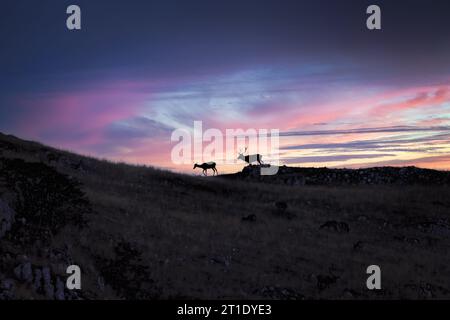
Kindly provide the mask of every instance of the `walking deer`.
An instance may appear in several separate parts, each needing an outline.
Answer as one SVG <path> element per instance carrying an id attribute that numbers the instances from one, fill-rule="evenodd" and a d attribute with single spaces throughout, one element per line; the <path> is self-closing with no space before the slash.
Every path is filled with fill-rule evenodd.
<path id="1" fill-rule="evenodd" d="M 262 157 L 262 155 L 261 154 L 245 155 L 241 152 L 239 152 L 238 159 L 238 160 L 242 160 L 250 164 L 256 161 L 257 162 L 261 165 L 263 164 Z M 246 147 L 244 152 L 248 151 Z"/>
<path id="2" fill-rule="evenodd" d="M 214 174 L 218 175 L 218 172 L 216 168 L 216 163 L 214 162 L 208 162 L 206 163 L 200 164 L 200 165 L 196 163 L 193 168 L 194 169 L 198 168 L 202 168 L 203 169 L 203 173 L 206 177 L 207 175 L 207 171 L 208 169 L 212 169 L 213 171 L 213 176 Z"/>

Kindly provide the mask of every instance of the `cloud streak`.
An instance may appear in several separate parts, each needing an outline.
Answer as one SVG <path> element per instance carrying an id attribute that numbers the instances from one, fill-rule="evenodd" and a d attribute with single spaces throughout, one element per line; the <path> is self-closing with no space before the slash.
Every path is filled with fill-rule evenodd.
<path id="1" fill-rule="evenodd" d="M 297 131 L 281 132 L 280 135 L 283 136 L 304 136 L 327 135 L 334 135 L 353 134 L 376 133 L 390 133 L 413 132 L 424 132 L 447 131 L 450 133 L 450 126 L 423 127 L 403 126 L 396 126 L 394 127 L 379 127 L 361 128 L 337 130 L 328 130 L 306 131 Z"/>
<path id="2" fill-rule="evenodd" d="M 283 162 L 287 164 L 315 163 L 326 163 L 339 161 L 340 162 L 345 162 L 349 160 L 360 159 L 371 159 L 383 157 L 391 157 L 396 155 L 394 154 L 335 154 L 337 155 L 323 156 L 313 156 L 297 157 L 283 158 Z"/>

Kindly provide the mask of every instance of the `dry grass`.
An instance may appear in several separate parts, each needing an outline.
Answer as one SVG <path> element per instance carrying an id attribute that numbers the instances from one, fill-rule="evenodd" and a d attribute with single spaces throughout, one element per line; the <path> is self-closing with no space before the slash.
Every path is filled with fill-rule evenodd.
<path id="1" fill-rule="evenodd" d="M 291 298 L 349 298 L 362 299 L 385 298 L 450 298 L 450 263 L 448 253 L 450 232 L 437 234 L 419 227 L 420 223 L 447 223 L 450 218 L 449 187 L 391 186 L 342 187 L 283 186 L 231 181 L 220 178 L 191 177 L 144 167 L 137 167 L 84 158 L 63 152 L 62 157 L 73 163 L 83 159 L 83 169 L 74 169 L 62 160 L 47 163 L 58 171 L 69 175 L 80 181 L 94 211 L 88 218 L 89 226 L 81 231 L 68 228 L 55 239 L 55 243 L 69 243 L 74 260 L 86 271 L 86 298 L 123 298 L 111 282 L 101 291 L 96 283 L 101 272 L 97 257 L 115 260 L 114 248 L 121 242 L 134 243 L 142 254 L 141 264 L 146 265 L 156 298 L 235 298 L 239 299 L 264 298 L 286 299 Z M 3 157 L 18 157 L 31 161 L 42 161 L 42 151 L 39 146 L 25 144 L 20 146 L 20 150 L 3 152 Z M 366 267 L 374 263 L 382 268 L 382 291 L 375 292 L 366 289 Z M 333 220 L 348 223 L 350 232 L 338 232 L 319 228 L 324 223 Z M 275 207 L 277 201 L 287 203 L 287 212 L 295 217 L 291 219 L 284 215 L 278 216 Z M 318 285 L 318 277 L 337 277 L 336 281 L 321 289 Z M 250 214 L 256 215 L 256 221 L 241 221 Z"/>

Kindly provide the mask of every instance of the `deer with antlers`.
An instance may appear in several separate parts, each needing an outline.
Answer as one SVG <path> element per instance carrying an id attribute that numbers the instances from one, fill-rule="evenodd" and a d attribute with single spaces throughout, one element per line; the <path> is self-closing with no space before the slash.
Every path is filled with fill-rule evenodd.
<path id="1" fill-rule="evenodd" d="M 260 166 L 261 165 L 263 164 L 262 157 L 262 155 L 261 154 L 245 155 L 243 154 L 247 151 L 247 147 L 246 146 L 244 153 L 239 151 L 238 160 L 242 160 L 250 164 L 254 162 L 258 162 Z"/>
<path id="2" fill-rule="evenodd" d="M 212 169 L 213 171 L 213 175 L 218 175 L 218 172 L 216 168 L 216 163 L 214 162 L 208 162 L 206 163 L 200 164 L 200 165 L 196 163 L 193 168 L 194 169 L 198 168 L 202 168 L 203 170 L 203 175 L 207 176 L 207 171 L 208 169 Z"/>

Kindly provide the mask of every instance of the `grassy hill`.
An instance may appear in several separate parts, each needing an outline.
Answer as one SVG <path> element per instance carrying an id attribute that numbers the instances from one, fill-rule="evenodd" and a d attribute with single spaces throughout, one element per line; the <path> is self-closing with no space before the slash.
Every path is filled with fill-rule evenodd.
<path id="1" fill-rule="evenodd" d="M 255 168 L 246 169 L 240 174 L 206 178 L 182 175 L 147 167 L 107 162 L 58 150 L 0 134 L 0 299 L 165 299 L 169 298 L 248 299 L 258 298 L 277 299 L 351 299 L 450 298 L 450 258 L 447 253 L 450 245 L 450 191 L 446 172 L 405 169 L 425 178 L 375 183 L 356 183 L 352 180 L 320 179 L 319 169 L 311 169 L 313 179 L 295 169 L 283 169 L 278 176 L 262 181 L 254 175 Z M 82 291 L 69 291 L 64 288 L 66 266 L 76 264 L 82 268 Z M 382 269 L 382 291 L 369 291 L 366 287 L 366 268 L 374 263 Z M 395 177 L 401 169 L 379 169 L 393 171 L 389 174 Z M 339 171 L 325 171 L 331 177 Z"/>

